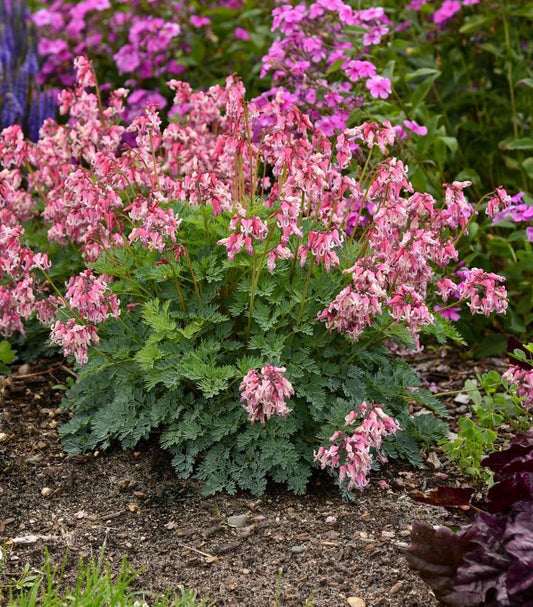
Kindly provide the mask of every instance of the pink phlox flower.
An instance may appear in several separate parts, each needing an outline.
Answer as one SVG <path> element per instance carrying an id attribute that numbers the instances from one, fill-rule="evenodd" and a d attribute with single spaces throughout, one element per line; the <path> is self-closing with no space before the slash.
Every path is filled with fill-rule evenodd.
<path id="1" fill-rule="evenodd" d="M 403 123 L 410 131 L 418 135 L 423 136 L 427 135 L 428 131 L 427 127 L 419 125 L 417 122 L 409 120 L 404 120 Z"/>
<path id="2" fill-rule="evenodd" d="M 247 41 L 250 39 L 250 35 L 248 31 L 245 29 L 241 27 L 236 27 L 234 30 L 234 34 L 235 38 L 236 38 L 243 41 Z"/>
<path id="3" fill-rule="evenodd" d="M 199 28 L 209 26 L 211 23 L 211 21 L 208 17 L 196 15 L 192 15 L 189 20 L 189 21 L 195 28 Z"/>
<path id="4" fill-rule="evenodd" d="M 390 79 L 376 75 L 370 78 L 366 83 L 366 87 L 369 91 L 372 97 L 377 98 L 386 99 L 390 95 L 392 90 L 391 85 Z"/>
<path id="5" fill-rule="evenodd" d="M 406 7 L 407 10 L 412 10 L 416 11 L 420 10 L 422 6 L 423 6 L 429 2 L 429 0 L 412 0 Z"/>
<path id="6" fill-rule="evenodd" d="M 376 68 L 374 64 L 369 61 L 363 60 L 352 60 L 345 63 L 343 67 L 344 71 L 350 80 L 354 81 L 354 82 L 362 78 L 373 78 L 376 74 Z"/>
<path id="7" fill-rule="evenodd" d="M 449 308 L 438 305 L 434 305 L 434 310 L 439 313 L 439 315 L 453 322 L 460 320 L 461 316 L 460 317 L 461 308 L 456 306 Z"/>
<path id="8" fill-rule="evenodd" d="M 242 381 L 239 389 L 241 393 L 241 402 L 247 402 L 245 407 L 251 424 L 259 420 L 262 425 L 273 415 L 285 417 L 291 412 L 285 401 L 295 393 L 291 384 L 284 376 L 286 367 L 275 367 L 271 365 L 265 365 L 259 373 L 255 368 L 248 372 Z"/>
<path id="9" fill-rule="evenodd" d="M 379 45 L 384 37 L 389 31 L 389 27 L 382 25 L 375 26 L 371 26 L 368 32 L 363 35 L 363 44 L 367 47 L 373 45 Z"/>
<path id="10" fill-rule="evenodd" d="M 457 0 L 444 0 L 440 8 L 436 10 L 433 14 L 433 22 L 438 25 L 441 25 L 452 18 L 455 14 L 461 10 L 461 3 Z"/>

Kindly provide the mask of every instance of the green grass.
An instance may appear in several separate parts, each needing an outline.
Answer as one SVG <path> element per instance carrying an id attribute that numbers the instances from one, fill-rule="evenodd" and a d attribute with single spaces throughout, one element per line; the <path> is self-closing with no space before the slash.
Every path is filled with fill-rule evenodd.
<path id="1" fill-rule="evenodd" d="M 199 599 L 195 592 L 179 588 L 179 593 L 156 594 L 148 591 L 135 591 L 130 587 L 140 572 L 135 570 L 128 565 L 127 560 L 123 558 L 119 570 L 115 575 L 108 564 L 104 563 L 104 545 L 97 560 L 92 560 L 86 563 L 80 558 L 75 582 L 64 582 L 66 558 L 64 558 L 61 565 L 54 567 L 46 550 L 43 568 L 39 571 L 26 565 L 21 574 L 10 580 L 6 580 L 8 574 L 2 571 L 4 563 L 0 557 L 0 604 L 11 607 L 208 607 L 214 604 L 206 599 Z"/>

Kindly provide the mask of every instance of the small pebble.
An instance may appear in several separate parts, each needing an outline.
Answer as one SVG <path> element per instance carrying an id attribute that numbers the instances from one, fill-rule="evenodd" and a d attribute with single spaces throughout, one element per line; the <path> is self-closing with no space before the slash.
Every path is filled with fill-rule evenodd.
<path id="1" fill-rule="evenodd" d="M 9 437 L 7 433 L 1 432 L 0 435 L 0 442 L 4 442 L 8 440 Z"/>
<path id="2" fill-rule="evenodd" d="M 45 487 L 41 489 L 41 494 L 43 497 L 47 497 L 51 495 L 52 493 L 52 489 L 48 487 Z"/>
<path id="3" fill-rule="evenodd" d="M 366 603 L 362 598 L 356 597 L 348 597 L 347 600 L 349 606 L 350 604 L 350 607 L 366 607 Z"/>
<path id="4" fill-rule="evenodd" d="M 297 546 L 292 546 L 290 549 L 292 553 L 296 554 L 300 554 L 304 552 L 306 550 L 306 546 L 304 545 L 295 545 Z"/>
<path id="5" fill-rule="evenodd" d="M 242 515 L 237 515 L 231 516 L 227 518 L 227 522 L 228 526 L 236 528 L 242 528 L 246 526 L 248 522 L 248 518 L 246 514 L 240 514 Z"/>
<path id="6" fill-rule="evenodd" d="M 390 594 L 395 594 L 402 588 L 403 584 L 403 582 L 401 581 L 399 581 L 390 588 L 389 593 Z"/>

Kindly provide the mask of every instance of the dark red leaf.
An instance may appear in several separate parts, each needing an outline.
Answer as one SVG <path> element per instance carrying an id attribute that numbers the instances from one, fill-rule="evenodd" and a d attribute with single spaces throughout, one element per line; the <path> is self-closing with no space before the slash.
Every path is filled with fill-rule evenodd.
<path id="1" fill-rule="evenodd" d="M 438 487 L 424 492 L 418 491 L 409 492 L 409 496 L 414 500 L 422 503 L 444 507 L 456 507 L 470 505 L 470 500 L 474 492 L 473 488 Z"/>

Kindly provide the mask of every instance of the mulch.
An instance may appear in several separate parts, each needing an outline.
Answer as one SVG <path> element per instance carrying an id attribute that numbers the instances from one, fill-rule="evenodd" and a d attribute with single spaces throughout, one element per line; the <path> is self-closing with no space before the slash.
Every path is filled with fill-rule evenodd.
<path id="1" fill-rule="evenodd" d="M 0 405 L 0 543 L 6 553 L 0 577 L 0 590 L 19 576 L 26 563 L 37 569 L 42 566 L 44 546 L 48 547 L 53 561 L 59 563 L 66 556 L 66 574 L 73 577 L 79 557 L 97 557 L 104 542 L 106 559 L 116 571 L 123 555 L 133 567 L 143 569 L 135 583 L 137 587 L 163 592 L 183 586 L 197 590 L 200 596 L 208 595 L 217 606 L 255 607 L 303 605 L 311 596 L 314 607 L 359 606 L 433 606 L 438 604 L 427 586 L 408 569 L 403 553 L 408 543 L 411 523 L 416 520 L 435 525 L 456 516 L 431 506 L 413 502 L 408 493 L 445 484 L 459 485 L 463 481 L 435 448 L 423 468 L 416 470 L 403 463 L 392 463 L 373 477 L 370 489 L 356 495 L 353 502 L 343 501 L 326 475 L 316 473 L 305 496 L 295 496 L 273 485 L 263 497 L 221 494 L 208 498 L 200 497 L 198 484 L 177 479 L 167 455 L 152 441 L 138 446 L 136 451 L 111 450 L 73 456 L 63 452 L 57 429 L 69 416 L 59 409 L 63 392 L 57 386 L 66 383 L 69 371 L 61 360 L 45 360 L 30 366 L 24 365 L 2 383 Z M 424 381 L 444 391 L 460 389 L 466 379 L 485 369 L 503 370 L 506 362 L 495 358 L 477 362 L 435 353 L 416 358 L 414 363 Z M 447 403 L 452 419 L 468 413 L 468 407 L 449 398 Z M 388 488 L 378 487 L 377 480 L 386 481 Z"/>

